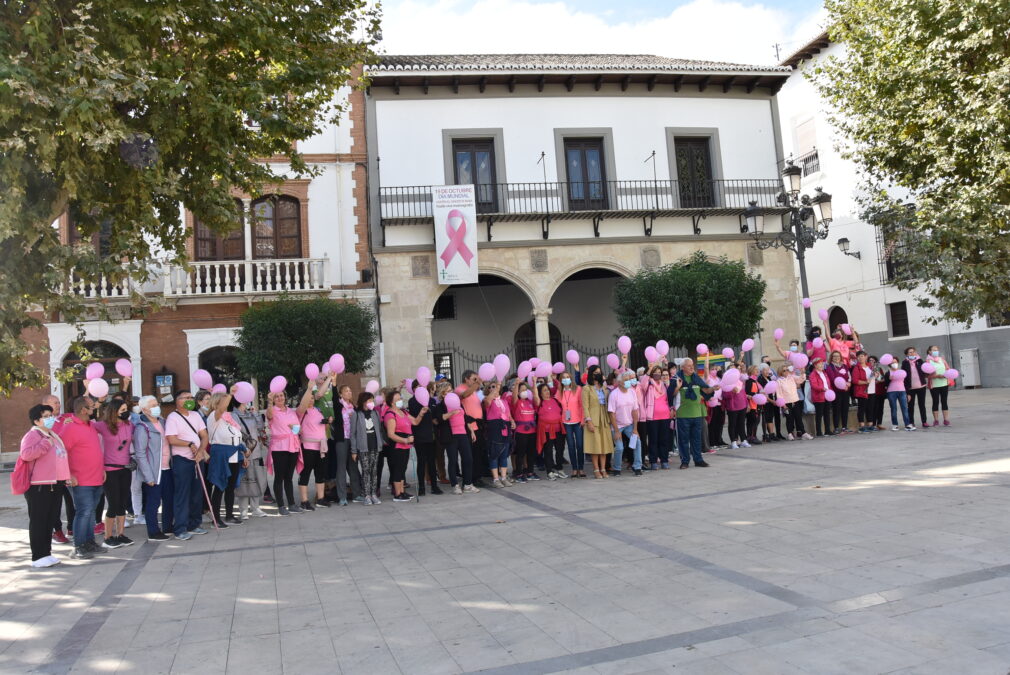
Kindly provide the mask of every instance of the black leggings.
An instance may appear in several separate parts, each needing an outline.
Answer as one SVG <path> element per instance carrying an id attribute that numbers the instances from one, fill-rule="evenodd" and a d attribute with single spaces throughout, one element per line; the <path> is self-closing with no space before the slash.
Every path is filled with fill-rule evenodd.
<path id="1" fill-rule="evenodd" d="M 740 442 L 746 440 L 746 431 L 745 426 L 746 410 L 737 410 L 735 411 L 727 411 L 728 423 L 728 430 L 730 441 L 739 443 Z"/>
<path id="2" fill-rule="evenodd" d="M 565 436 L 559 432 L 552 438 L 546 438 L 543 450 L 543 455 L 546 468 L 549 471 L 561 471 L 563 467 L 563 463 L 565 443 Z"/>
<path id="3" fill-rule="evenodd" d="M 725 413 L 721 407 L 716 407 L 712 409 L 711 418 L 708 424 L 708 429 L 709 445 L 712 447 L 724 444 L 722 438 L 722 434 L 725 417 Z"/>
<path id="4" fill-rule="evenodd" d="M 29 521 L 29 534 L 32 562 L 51 555 L 53 524 L 54 520 L 59 518 L 60 504 L 65 486 L 63 480 L 58 483 L 50 485 L 32 485 L 25 494 L 28 509 Z"/>
<path id="5" fill-rule="evenodd" d="M 747 409 L 746 416 L 747 438 L 756 438 L 757 433 L 760 421 L 762 417 L 762 412 L 757 409 Z"/>
<path id="6" fill-rule="evenodd" d="M 292 452 L 284 451 L 272 451 L 272 459 L 274 472 L 273 495 L 278 508 L 285 506 L 285 494 L 287 498 L 287 505 L 292 507 L 295 503 L 293 476 L 297 463 L 298 455 Z"/>
<path id="7" fill-rule="evenodd" d="M 948 411 L 948 406 L 947 399 L 949 386 L 941 386 L 930 389 L 932 405 L 932 411 L 937 412 L 942 407 L 942 411 Z"/>
<path id="8" fill-rule="evenodd" d="M 436 487 L 437 481 L 437 474 L 434 441 L 419 441 L 415 440 L 414 446 L 417 459 L 418 489 L 423 489 L 424 483 L 424 476 L 427 474 L 430 484 L 432 488 Z"/>
<path id="9" fill-rule="evenodd" d="M 106 471 L 106 477 L 104 485 L 104 492 L 108 506 L 106 514 L 107 518 L 126 516 L 126 506 L 131 500 L 131 486 L 132 472 L 126 469 L 110 469 Z"/>
<path id="10" fill-rule="evenodd" d="M 299 475 L 298 486 L 307 486 L 309 482 L 309 478 L 314 472 L 315 484 L 323 484 L 325 481 L 325 462 L 322 456 L 321 450 L 306 449 L 304 447 L 302 451 L 303 461 L 303 468 Z"/>
<path id="11" fill-rule="evenodd" d="M 391 446 L 388 451 L 388 457 L 390 480 L 392 482 L 400 482 L 406 480 L 406 469 L 409 462 L 410 448 L 403 449 Z"/>
<path id="12" fill-rule="evenodd" d="M 516 433 L 514 437 L 515 441 L 513 452 L 513 471 L 515 475 L 534 472 L 536 464 L 536 433 Z"/>
<path id="13" fill-rule="evenodd" d="M 765 425 L 764 435 L 768 436 L 777 435 L 781 436 L 782 424 L 782 416 L 780 408 L 774 404 L 774 399 L 769 396 L 769 402 L 763 408 L 763 421 Z M 770 427 L 774 423 L 774 434 Z"/>
<path id="14" fill-rule="evenodd" d="M 920 424 L 927 422 L 926 407 L 926 387 L 921 387 L 917 389 L 912 389 L 908 391 L 909 400 L 908 403 L 910 423 L 915 424 L 915 409 L 917 401 L 921 419 Z"/>
<path id="15" fill-rule="evenodd" d="M 461 461 L 461 472 L 463 485 L 471 485 L 473 478 L 473 462 L 472 447 L 468 431 L 467 433 L 453 435 L 452 440 L 446 447 L 448 464 L 447 471 L 452 486 L 456 487 L 459 481 L 457 475 L 460 471 L 460 459 Z"/>
<path id="16" fill-rule="evenodd" d="M 886 399 L 886 395 L 882 393 L 876 393 L 868 396 L 868 398 L 871 402 L 870 409 L 871 413 L 871 417 L 869 421 L 878 426 L 882 425 L 884 410 L 884 403 Z M 881 388 L 881 384 L 877 383 L 877 388 Z"/>
<path id="17" fill-rule="evenodd" d="M 872 408 L 873 400 L 868 397 L 856 397 L 857 407 L 857 419 L 860 424 L 868 423 L 872 425 L 874 422 L 872 412 Z"/>
<path id="18" fill-rule="evenodd" d="M 850 406 L 849 393 L 846 391 L 837 391 L 835 401 L 831 402 L 832 415 L 834 428 L 839 429 L 847 427 Z"/>
<path id="19" fill-rule="evenodd" d="M 804 410 L 804 402 L 800 400 L 794 403 L 789 403 L 786 407 L 787 411 L 786 420 L 787 432 L 792 433 L 798 437 L 806 433 L 803 420 Z"/>
<path id="20" fill-rule="evenodd" d="M 822 402 L 814 402 L 815 412 L 815 428 L 817 437 L 822 435 L 822 420 L 824 433 L 831 433 L 830 403 L 826 401 Z"/>
<path id="21" fill-rule="evenodd" d="M 225 504 L 227 518 L 233 518 L 234 512 L 235 490 L 239 473 L 241 466 L 240 462 L 228 463 L 230 473 L 225 490 L 221 490 L 218 486 L 214 485 L 210 496 L 212 512 L 217 520 L 220 520 L 220 508 L 223 495 Z"/>

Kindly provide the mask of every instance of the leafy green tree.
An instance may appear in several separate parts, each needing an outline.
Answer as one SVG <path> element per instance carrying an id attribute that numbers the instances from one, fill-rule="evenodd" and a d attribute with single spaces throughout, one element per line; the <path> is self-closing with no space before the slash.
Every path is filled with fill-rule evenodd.
<path id="1" fill-rule="evenodd" d="M 670 345 L 692 350 L 698 343 L 738 345 L 756 333 L 764 313 L 763 298 L 767 284 L 760 276 L 747 270 L 743 262 L 722 257 L 713 260 L 699 251 L 672 264 L 657 268 L 641 270 L 633 277 L 619 281 L 615 290 L 615 310 L 622 328 L 636 344 L 654 344 L 661 339 L 667 340 Z"/>
<path id="2" fill-rule="evenodd" d="M 182 262 L 187 231 L 180 219 L 180 203 L 219 235 L 239 226 L 231 190 L 262 195 L 277 178 L 259 158 L 285 155 L 295 173 L 310 173 L 293 144 L 319 132 L 325 120 L 338 115 L 346 104 L 334 103 L 336 89 L 354 80 L 353 67 L 372 61 L 380 16 L 362 0 L 243 0 L 239 2 L 115 0 L 13 0 L 0 6 L 0 396 L 17 387 L 39 387 L 45 376 L 28 362 L 25 334 L 39 327 L 39 310 L 74 324 L 86 318 L 109 318 L 104 306 L 88 307 L 65 286 L 70 278 L 91 282 L 148 279 L 153 258 Z M 52 222 L 74 205 L 73 216 L 84 241 L 101 228 L 107 232 L 107 245 L 100 253 L 89 246 L 62 246 Z"/>
<path id="3" fill-rule="evenodd" d="M 377 335 L 373 311 L 359 304 L 325 299 L 303 300 L 282 297 L 279 301 L 254 304 L 242 314 L 238 342 L 238 369 L 247 376 L 257 378 L 263 387 L 276 375 L 286 376 L 292 393 L 304 377 L 304 366 L 309 363 L 315 363 L 321 367 L 335 352 L 344 356 L 346 372 L 362 372 L 371 360 Z"/>
<path id="4" fill-rule="evenodd" d="M 1007 32 L 1010 0 L 828 0 L 831 39 L 844 45 L 844 54 L 826 60 L 810 73 L 817 88 L 835 111 L 832 122 L 845 140 L 843 151 L 865 174 L 864 218 L 883 227 L 898 288 L 916 291 L 920 306 L 937 308 L 930 320 L 936 323 L 945 319 L 969 323 L 981 314 L 1000 316 L 1010 305 L 1010 108 L 1007 104 L 1010 85 L 1010 40 Z M 903 192 L 914 209 L 902 207 Z"/>

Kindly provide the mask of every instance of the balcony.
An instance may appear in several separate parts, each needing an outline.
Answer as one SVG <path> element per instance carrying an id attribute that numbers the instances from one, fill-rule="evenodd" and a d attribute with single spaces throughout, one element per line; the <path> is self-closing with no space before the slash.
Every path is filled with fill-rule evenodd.
<path id="1" fill-rule="evenodd" d="M 103 276 L 98 282 L 84 281 L 77 274 L 71 273 L 70 278 L 64 288 L 66 293 L 76 295 L 82 299 L 93 300 L 130 300 L 134 291 L 141 292 L 140 284 L 128 277 L 119 281 L 113 282 L 108 280 Z"/>
<path id="2" fill-rule="evenodd" d="M 731 180 L 689 181 L 667 180 L 506 183 L 482 184 L 476 186 L 478 220 L 498 222 L 540 219 L 613 218 L 708 215 L 738 215 L 754 200 L 765 209 L 781 209 L 776 197 L 782 188 L 779 179 L 739 179 Z M 383 226 L 431 223 L 432 219 L 431 186 L 406 186 L 402 187 L 379 187 L 380 219 Z"/>
<path id="3" fill-rule="evenodd" d="M 795 157 L 790 157 L 789 160 L 783 160 L 778 163 L 780 171 L 785 165 L 786 161 L 790 161 L 794 164 L 802 169 L 802 176 L 805 177 L 817 173 L 821 170 L 818 151 L 816 148 L 805 153 Z"/>
<path id="4" fill-rule="evenodd" d="M 289 293 L 321 293 L 330 291 L 329 268 L 329 258 L 314 259 L 305 258 L 301 259 L 272 259 L 192 262 L 187 266 L 167 265 L 164 275 L 164 298 L 180 298 L 238 296 Z"/>

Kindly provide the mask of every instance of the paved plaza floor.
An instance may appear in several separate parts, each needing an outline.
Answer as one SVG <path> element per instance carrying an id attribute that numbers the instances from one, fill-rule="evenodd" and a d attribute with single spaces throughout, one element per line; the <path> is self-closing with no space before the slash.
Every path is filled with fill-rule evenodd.
<path id="1" fill-rule="evenodd" d="M 147 543 L 141 526 L 127 531 L 138 543 L 89 562 L 68 561 L 48 570 L 29 569 L 25 502 L 0 485 L 0 668 L 3 672 L 308 673 L 656 673 L 740 674 L 917 673 L 1006 675 L 1010 667 L 1010 395 L 1005 389 L 953 393 L 953 427 L 775 444 L 710 456 L 711 467 L 599 480 L 545 481 L 472 495 L 427 497 L 419 503 L 340 507 L 284 518 L 263 518 L 185 542 Z"/>

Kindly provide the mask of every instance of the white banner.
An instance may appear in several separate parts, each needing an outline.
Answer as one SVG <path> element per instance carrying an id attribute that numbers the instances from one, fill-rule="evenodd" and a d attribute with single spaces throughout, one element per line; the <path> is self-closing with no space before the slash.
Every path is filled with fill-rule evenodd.
<path id="1" fill-rule="evenodd" d="M 437 274 L 438 283 L 447 285 L 477 283 L 478 277 L 476 203 L 475 202 L 475 185 L 458 185 L 432 186 L 432 194 Z"/>

